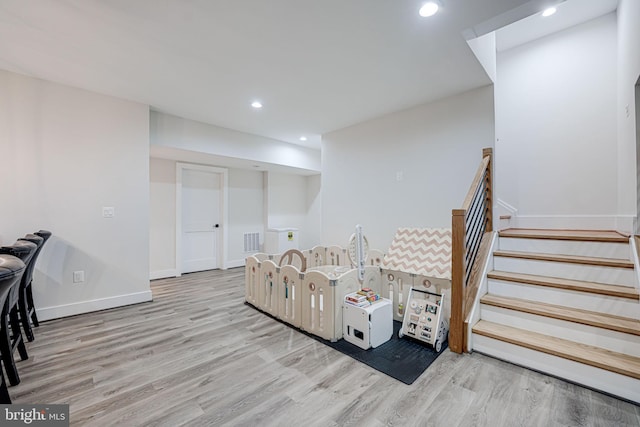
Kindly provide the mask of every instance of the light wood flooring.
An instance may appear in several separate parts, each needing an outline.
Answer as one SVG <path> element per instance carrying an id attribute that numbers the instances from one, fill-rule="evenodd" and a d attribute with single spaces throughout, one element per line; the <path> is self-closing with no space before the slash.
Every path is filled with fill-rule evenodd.
<path id="1" fill-rule="evenodd" d="M 152 282 L 153 302 L 42 323 L 35 331 L 36 340 L 28 345 L 30 360 L 17 363 L 22 383 L 9 389 L 15 403 L 70 403 L 71 425 L 104 426 L 218 426 L 342 426 L 346 425 L 379 426 L 387 425 L 434 426 L 640 426 L 640 407 L 566 382 L 476 353 L 459 355 L 446 350 L 413 385 L 408 386 L 384 375 L 244 305 L 244 268 L 197 273 Z"/>

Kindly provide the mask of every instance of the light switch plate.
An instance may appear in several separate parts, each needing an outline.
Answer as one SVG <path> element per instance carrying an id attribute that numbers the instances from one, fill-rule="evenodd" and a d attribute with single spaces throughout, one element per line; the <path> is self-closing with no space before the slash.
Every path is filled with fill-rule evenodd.
<path id="1" fill-rule="evenodd" d="M 113 218 L 115 215 L 115 208 L 113 207 L 103 207 L 102 209 L 102 213 L 104 218 Z"/>

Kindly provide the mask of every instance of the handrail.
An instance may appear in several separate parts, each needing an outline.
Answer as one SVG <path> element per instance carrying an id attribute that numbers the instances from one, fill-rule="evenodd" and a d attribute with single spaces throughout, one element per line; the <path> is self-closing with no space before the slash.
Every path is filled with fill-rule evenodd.
<path id="1" fill-rule="evenodd" d="M 452 278 L 451 313 L 449 337 L 449 347 L 453 352 L 462 353 L 465 347 L 464 323 L 466 310 L 465 303 L 469 277 L 473 269 L 484 234 L 492 230 L 492 207 L 493 203 L 492 190 L 492 148 L 484 148 L 482 154 L 482 160 L 463 203 L 462 209 L 452 209 Z"/>

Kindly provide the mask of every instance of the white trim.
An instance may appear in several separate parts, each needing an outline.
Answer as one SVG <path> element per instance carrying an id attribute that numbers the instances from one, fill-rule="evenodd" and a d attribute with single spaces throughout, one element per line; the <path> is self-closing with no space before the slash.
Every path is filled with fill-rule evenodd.
<path id="1" fill-rule="evenodd" d="M 175 253 L 176 259 L 175 263 L 176 267 L 176 272 L 175 277 L 180 277 L 182 269 L 182 261 L 181 257 L 182 247 L 182 176 L 184 170 L 194 170 L 220 174 L 220 189 L 221 187 L 220 202 L 221 225 L 222 231 L 218 237 L 218 248 L 220 248 L 217 254 L 217 265 L 222 269 L 227 269 L 225 260 L 227 255 L 228 235 L 228 169 L 210 166 L 187 163 L 176 162 L 176 242 Z"/>
<path id="2" fill-rule="evenodd" d="M 39 320 L 43 321 L 76 315 L 139 303 L 153 301 L 152 292 L 150 290 L 141 292 L 110 297 L 73 303 L 56 306 L 37 308 L 37 313 Z"/>
<path id="3" fill-rule="evenodd" d="M 472 342 L 473 338 L 472 328 L 480 319 L 480 298 L 488 292 L 488 283 L 487 274 L 490 269 L 493 269 L 493 254 L 498 242 L 498 232 L 492 232 L 492 240 L 489 249 L 489 254 L 483 267 L 481 273 L 482 279 L 471 310 L 470 313 L 470 320 L 467 333 L 468 340 L 467 347 L 470 350 L 474 347 Z"/>
<path id="4" fill-rule="evenodd" d="M 509 214 L 514 216 L 517 215 L 518 210 L 515 207 L 500 199 L 497 199 L 496 203 L 495 208 L 500 208 L 507 212 Z"/>
<path id="5" fill-rule="evenodd" d="M 158 270 L 150 272 L 150 280 L 162 279 L 163 278 L 177 277 L 177 270 L 175 269 L 166 269 L 164 270 Z"/>
<path id="6" fill-rule="evenodd" d="M 629 240 L 630 244 L 631 255 L 631 259 L 634 264 L 634 269 L 636 273 L 636 280 L 635 287 L 640 289 L 640 260 L 638 256 L 637 248 L 635 239 L 632 235 Z"/>
<path id="7" fill-rule="evenodd" d="M 246 263 L 246 259 L 237 259 L 235 260 L 230 260 L 226 262 L 225 269 L 232 268 L 240 267 L 244 267 Z M 252 255 L 254 254 L 249 254 Z"/>

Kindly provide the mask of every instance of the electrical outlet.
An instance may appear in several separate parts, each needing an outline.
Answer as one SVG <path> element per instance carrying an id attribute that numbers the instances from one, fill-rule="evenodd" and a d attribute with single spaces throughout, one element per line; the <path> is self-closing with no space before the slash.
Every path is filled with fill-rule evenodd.
<path id="1" fill-rule="evenodd" d="M 79 271 L 74 271 L 73 274 L 73 283 L 83 283 L 85 280 L 85 271 L 81 270 Z"/>

